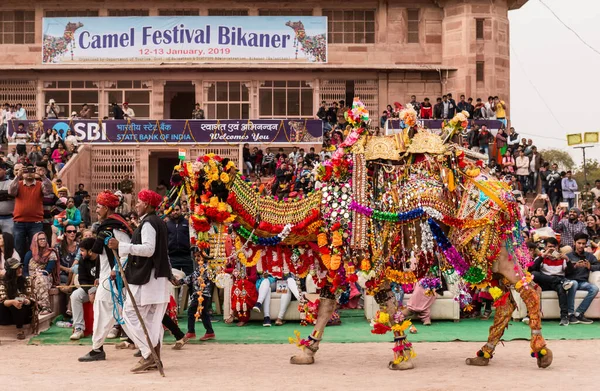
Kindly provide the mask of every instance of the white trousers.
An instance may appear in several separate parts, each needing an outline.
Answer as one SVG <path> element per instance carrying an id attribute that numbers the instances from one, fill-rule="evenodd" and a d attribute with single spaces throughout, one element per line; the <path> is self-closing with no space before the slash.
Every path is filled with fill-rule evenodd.
<path id="1" fill-rule="evenodd" d="M 79 288 L 72 292 L 70 298 L 71 308 L 73 316 L 73 327 L 82 331 L 86 330 L 85 329 L 84 314 L 83 308 L 83 304 L 89 302 L 89 297 L 87 292 L 83 288 Z"/>
<path id="2" fill-rule="evenodd" d="M 293 294 L 298 301 L 300 300 L 300 293 L 298 287 L 294 278 L 288 277 L 287 279 L 288 291 L 281 295 L 280 307 L 278 315 L 278 319 L 283 319 L 286 311 L 291 301 L 291 295 Z M 263 312 L 264 316 L 270 316 L 271 283 L 269 279 L 264 279 L 261 283 L 258 290 L 259 296 L 257 302 L 262 303 Z"/>
<path id="3" fill-rule="evenodd" d="M 163 341 L 164 330 L 162 324 L 162 320 L 167 309 L 168 303 L 160 303 L 142 306 L 138 304 L 138 309 L 147 329 L 153 348 Z M 126 300 L 125 302 L 123 315 L 125 323 L 125 330 L 129 338 L 131 338 L 135 344 L 140 350 L 145 359 L 151 356 L 151 348 L 148 344 L 143 329 L 132 304 L 132 300 Z"/>
<path id="4" fill-rule="evenodd" d="M 103 345 L 106 338 L 115 323 L 115 320 L 113 316 L 113 305 L 112 301 L 105 301 L 95 300 L 93 304 L 94 316 L 93 334 L 92 338 L 93 344 L 93 349 L 100 349 Z"/>
<path id="5" fill-rule="evenodd" d="M 278 319 L 283 319 L 286 311 L 291 301 L 291 295 L 293 294 L 296 299 L 300 302 L 300 294 L 295 278 L 289 277 L 286 279 L 288 288 L 287 292 L 281 295 L 280 308 L 278 316 Z"/>

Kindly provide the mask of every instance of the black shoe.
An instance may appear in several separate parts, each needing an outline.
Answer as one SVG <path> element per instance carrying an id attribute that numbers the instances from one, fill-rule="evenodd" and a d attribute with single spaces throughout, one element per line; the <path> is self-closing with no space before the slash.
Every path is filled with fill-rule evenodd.
<path id="1" fill-rule="evenodd" d="M 570 324 L 576 324 L 580 323 L 579 319 L 573 314 L 570 314 L 568 320 Z"/>
<path id="2" fill-rule="evenodd" d="M 568 318 L 566 317 L 562 317 L 564 318 L 561 318 L 559 325 L 562 326 L 568 326 L 570 322 Z"/>
<path id="3" fill-rule="evenodd" d="M 263 327 L 271 327 L 271 321 L 270 317 L 264 317 L 263 323 Z"/>
<path id="4" fill-rule="evenodd" d="M 84 356 L 79 358 L 78 361 L 81 362 L 88 362 L 104 360 L 106 359 L 106 355 L 104 351 L 102 350 L 99 352 L 92 350 Z"/>
<path id="5" fill-rule="evenodd" d="M 585 315 L 581 314 L 577 317 L 578 322 L 582 324 L 592 324 L 593 322 L 593 320 L 591 320 L 583 316 Z"/>
<path id="6" fill-rule="evenodd" d="M 260 313 L 262 312 L 262 304 L 257 302 L 254 306 L 252 310 L 255 312 Z"/>

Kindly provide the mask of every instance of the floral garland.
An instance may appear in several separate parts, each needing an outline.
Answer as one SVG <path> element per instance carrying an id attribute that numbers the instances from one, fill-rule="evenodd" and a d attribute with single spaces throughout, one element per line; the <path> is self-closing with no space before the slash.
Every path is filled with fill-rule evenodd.
<path id="1" fill-rule="evenodd" d="M 293 225 L 289 224 L 285 225 L 283 230 L 278 234 L 276 236 L 264 238 L 256 235 L 238 223 L 234 223 L 234 228 L 237 234 L 246 240 L 250 240 L 253 244 L 257 245 L 268 246 L 277 246 L 287 238 L 291 232 L 292 226 Z"/>
<path id="2" fill-rule="evenodd" d="M 343 245 L 343 234 L 340 223 L 336 223 L 330 228 L 331 236 L 331 242 L 329 242 L 327 232 L 325 228 L 321 228 L 321 232 L 317 237 L 317 243 L 321 256 L 321 260 L 326 268 L 331 271 L 335 271 L 339 269 L 341 264 L 343 251 L 342 247 Z"/>
<path id="3" fill-rule="evenodd" d="M 469 265 L 459 253 L 443 232 L 439 225 L 430 217 L 428 221 L 433 236 L 449 264 L 452 266 L 459 276 L 463 276 L 469 268 Z"/>
<path id="4" fill-rule="evenodd" d="M 350 209 L 376 220 L 393 222 L 398 223 L 403 223 L 412 221 L 418 219 L 424 215 L 425 211 L 420 207 L 414 209 L 410 211 L 397 213 L 384 211 L 375 210 L 367 206 L 361 205 L 354 201 L 349 206 Z"/>
<path id="5" fill-rule="evenodd" d="M 251 262 L 248 261 L 246 256 L 243 250 L 243 246 L 241 240 L 237 235 L 234 241 L 236 250 L 236 254 L 241 264 L 247 267 L 252 267 L 256 266 L 261 257 L 261 251 L 257 250 L 253 256 Z"/>

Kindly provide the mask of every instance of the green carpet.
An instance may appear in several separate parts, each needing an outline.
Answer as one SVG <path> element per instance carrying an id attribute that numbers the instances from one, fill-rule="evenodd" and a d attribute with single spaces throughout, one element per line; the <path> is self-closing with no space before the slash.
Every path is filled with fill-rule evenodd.
<path id="1" fill-rule="evenodd" d="M 306 337 L 312 330 L 310 326 L 302 327 L 296 322 L 289 322 L 279 327 L 263 327 L 261 323 L 252 322 L 243 327 L 238 327 L 234 324 L 230 325 L 224 323 L 220 317 L 218 322 L 214 322 L 213 327 L 218 339 L 207 343 L 248 344 L 288 344 L 288 337 L 293 336 L 294 330 L 300 330 L 302 337 Z M 477 319 L 466 319 L 456 323 L 452 321 L 434 321 L 431 326 L 426 327 L 416 321 L 417 333 L 409 337 L 412 342 L 441 342 L 460 341 L 485 342 L 492 320 L 484 321 Z M 341 310 L 342 326 L 327 327 L 325 334 L 326 342 L 343 343 L 384 342 L 391 342 L 391 334 L 383 335 L 371 335 L 369 322 L 365 319 L 363 310 Z M 577 324 L 562 328 L 557 321 L 543 321 L 543 334 L 546 339 L 553 340 L 567 339 L 572 340 L 600 339 L 599 324 L 585 325 Z M 29 344 L 70 345 L 91 345 L 91 336 L 75 342 L 69 340 L 72 330 L 52 325 L 50 329 L 31 339 Z M 506 341 L 522 339 L 528 339 L 530 335 L 529 327 L 521 322 L 511 322 L 504 335 Z M 204 334 L 204 329 L 201 323 L 196 323 L 196 333 L 198 337 Z M 167 331 L 164 338 L 167 344 L 174 343 L 174 338 Z M 179 325 L 185 333 L 187 323 L 185 318 L 179 318 Z M 189 343 L 201 343 L 196 340 Z"/>

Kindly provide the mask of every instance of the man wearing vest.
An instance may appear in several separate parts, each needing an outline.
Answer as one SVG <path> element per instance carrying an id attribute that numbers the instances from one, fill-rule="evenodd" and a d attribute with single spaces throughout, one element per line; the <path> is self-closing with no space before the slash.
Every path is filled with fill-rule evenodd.
<path id="1" fill-rule="evenodd" d="M 14 224 L 13 231 L 15 239 L 15 248 L 22 260 L 25 256 L 29 248 L 34 235 L 43 230 L 43 221 L 44 217 L 43 202 L 44 197 L 53 193 L 52 182 L 46 177 L 40 174 L 33 165 L 29 165 L 15 173 L 15 178 L 9 186 L 8 194 L 15 197 L 15 205 L 13 215 Z"/>
<path id="2" fill-rule="evenodd" d="M 94 314 L 93 335 L 92 339 L 93 343 L 92 350 L 84 356 L 79 358 L 79 362 L 86 362 L 104 360 L 106 356 L 103 347 L 104 342 L 115 322 L 113 311 L 113 302 L 109 286 L 112 272 L 117 270 L 113 251 L 105 245 L 104 238 L 113 236 L 119 243 L 126 244 L 130 243 L 133 231 L 121 215 L 116 214 L 115 209 L 119 206 L 120 198 L 106 189 L 96 197 L 96 211 L 100 224 L 97 230 L 98 236 L 91 251 L 99 255 L 97 259 L 96 270 L 96 284 L 98 288 L 93 305 Z M 124 255 L 120 257 L 122 264 L 127 259 Z"/>
<path id="3" fill-rule="evenodd" d="M 165 224 L 155 212 L 162 202 L 162 197 L 156 192 L 145 189 L 139 192 L 136 207 L 137 212 L 140 217 L 140 224 L 133 234 L 131 243 L 123 243 L 115 238 L 109 240 L 108 247 L 114 250 L 118 250 L 121 256 L 129 255 L 125 273 L 132 295 L 135 300 L 153 346 L 160 360 L 160 350 L 163 334 L 162 320 L 167 308 L 169 300 L 169 288 L 171 273 L 171 268 L 168 256 L 168 232 Z M 129 297 L 125 302 L 124 311 L 125 329 L 128 335 L 140 349 L 142 357 L 136 366 L 131 369 L 132 372 L 140 372 L 151 369 L 157 369 L 140 322 L 133 307 L 132 301 Z"/>

